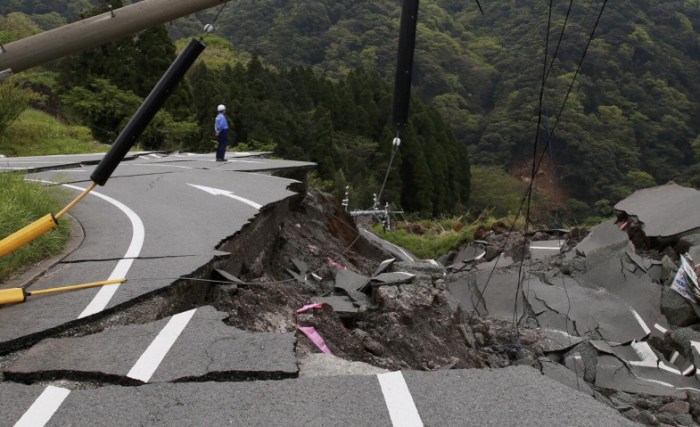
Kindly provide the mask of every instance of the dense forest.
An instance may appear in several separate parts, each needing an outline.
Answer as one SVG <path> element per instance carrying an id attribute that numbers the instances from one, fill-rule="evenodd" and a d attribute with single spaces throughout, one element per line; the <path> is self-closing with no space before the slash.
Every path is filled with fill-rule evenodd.
<path id="1" fill-rule="evenodd" d="M 533 158 L 543 159 L 540 176 L 552 200 L 562 201 L 582 215 L 608 215 L 612 204 L 635 189 L 671 180 L 700 187 L 700 124 L 695 119 L 700 112 L 700 85 L 694 78 L 700 74 L 700 0 L 537 2 L 530 0 L 500 0 L 483 3 L 483 15 L 475 2 L 424 0 L 420 5 L 410 126 L 403 137 L 399 165 L 390 177 L 388 199 L 408 210 L 434 215 L 463 208 L 468 196 L 469 173 L 465 147 L 481 181 L 501 182 L 504 173 L 528 181 Z M 225 55 L 213 57 L 194 68 L 189 83 L 195 111 L 170 111 L 170 120 L 180 127 L 170 142 L 205 148 L 208 138 L 199 125 L 209 120 L 211 99 L 230 103 L 238 143 L 273 143 L 280 156 L 318 161 L 320 179 L 336 182 L 336 194 L 346 183 L 357 188 L 375 187 L 382 179 L 394 131 L 388 123 L 401 1 L 337 0 L 242 0 L 168 24 L 167 31 L 174 40 L 195 35 L 221 11 L 211 43 Z M 24 11 L 42 28 L 49 28 L 56 13 L 71 21 L 87 1 L 41 2 L 11 1 L 0 12 Z M 360 196 L 365 206 L 372 190 Z M 532 151 L 539 140 L 537 156 Z"/>

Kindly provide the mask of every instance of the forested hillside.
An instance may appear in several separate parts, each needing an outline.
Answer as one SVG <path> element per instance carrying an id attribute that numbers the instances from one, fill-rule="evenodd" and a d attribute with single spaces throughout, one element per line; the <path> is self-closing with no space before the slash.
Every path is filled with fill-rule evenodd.
<path id="1" fill-rule="evenodd" d="M 347 186 L 351 188 L 351 208 L 369 208 L 373 202 L 373 193 L 378 193 L 387 170 L 393 140 L 397 131 L 391 123 L 391 85 L 372 70 L 355 69 L 341 79 L 332 80 L 305 67 L 271 67 L 256 57 L 236 52 L 229 42 L 214 35 L 205 38 L 208 49 L 139 140 L 141 148 L 149 149 L 213 151 L 213 121 L 218 103 L 226 104 L 233 131 L 231 144 L 254 149 L 272 149 L 275 154 L 288 159 L 317 161 L 317 183 L 341 198 Z M 175 56 L 175 47 L 163 25 L 139 34 L 51 64 L 47 71 L 31 74 L 25 80 L 36 91 L 44 94 L 43 109 L 89 126 L 98 140 L 107 143 L 113 141 Z M 436 110 L 415 99 L 409 124 L 401 133 L 402 145 L 389 175 L 382 202 L 390 202 L 393 207 L 430 216 L 462 211 L 469 197 L 469 165 L 466 147 L 458 143 Z M 0 30 L 19 29 L 24 36 L 38 30 L 28 16 L 13 12 L 0 22 Z M 102 7 L 81 13 L 86 17 L 106 8 Z M 123 4 L 115 0 L 110 3 L 116 9 Z"/>
<path id="2" fill-rule="evenodd" d="M 601 16 L 602 0 L 585 0 L 576 2 L 554 1 L 548 45 L 547 77 L 542 106 L 541 148 L 555 131 L 543 166 L 559 193 L 599 207 L 606 213 L 609 205 L 637 187 L 672 180 L 700 186 L 700 121 L 700 83 L 696 80 L 700 73 L 700 0 L 607 2 Z M 518 176 L 529 174 L 537 123 L 550 4 L 532 0 L 498 0 L 482 3 L 484 15 L 473 1 L 423 0 L 420 5 L 414 82 L 419 96 L 438 109 L 454 131 L 458 141 L 469 146 L 472 164 L 496 166 Z M 391 80 L 401 2 L 368 0 L 241 0 L 226 6 L 219 19 L 218 31 L 238 49 L 256 53 L 273 64 L 285 66 L 305 64 L 332 76 L 341 77 L 357 65 L 376 70 L 384 79 Z M 561 118 L 554 126 L 568 89 L 599 14 L 601 19 Z M 183 32 L 194 30 L 191 17 L 180 25 Z M 206 23 L 215 11 L 197 16 Z"/>
<path id="3" fill-rule="evenodd" d="M 482 2 L 483 16 L 474 2 L 447 0 L 422 0 L 420 6 L 414 77 L 414 96 L 426 103 L 413 102 L 411 109 L 412 122 L 401 150 L 400 171 L 390 177 L 390 199 L 407 209 L 436 214 L 465 203 L 466 154 L 456 160 L 454 154 L 468 148 L 471 163 L 479 166 L 481 180 L 501 180 L 498 169 L 525 180 L 529 179 L 535 140 L 544 156 L 540 182 L 546 183 L 551 199 L 566 200 L 583 215 L 609 214 L 611 205 L 635 189 L 671 180 L 700 187 L 700 84 L 695 80 L 700 73 L 700 0 L 636 1 L 584 0 L 552 3 L 529 0 Z M 336 180 L 338 189 L 356 177 L 357 164 L 371 165 L 366 182 L 381 181 L 393 130 L 387 126 L 400 14 L 400 1 L 374 0 L 241 0 L 225 5 L 216 24 L 215 34 L 223 38 L 217 45 L 224 57 L 212 57 L 193 72 L 190 80 L 196 105 L 194 124 L 209 120 L 205 105 L 216 97 L 197 98 L 199 93 L 217 94 L 233 106 L 238 141 L 275 142 L 280 155 L 318 160 L 323 180 Z M 220 11 L 216 8 L 166 26 L 175 39 L 194 35 Z M 75 14 L 86 1 L 66 1 L 56 11 Z M 24 12 L 47 13 L 44 5 L 28 10 L 30 2 L 8 2 Z M 350 159 L 354 153 L 378 153 L 365 160 Z M 459 195 L 437 196 L 436 192 L 462 191 Z M 207 144 L 206 133 L 200 133 L 197 144 Z M 249 65 L 247 54 L 255 54 L 260 58 Z M 343 122 L 350 110 L 357 116 Z M 302 97 L 284 95 L 299 90 Z M 593 40 L 585 51 L 599 17 Z M 417 121 L 430 119 L 427 127 Z M 444 164 L 449 170 L 435 172 Z M 229 68 L 222 64 L 234 58 Z"/>

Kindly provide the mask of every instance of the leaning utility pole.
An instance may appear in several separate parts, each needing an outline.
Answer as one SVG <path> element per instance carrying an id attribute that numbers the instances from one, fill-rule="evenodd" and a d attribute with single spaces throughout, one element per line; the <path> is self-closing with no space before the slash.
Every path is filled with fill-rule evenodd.
<path id="1" fill-rule="evenodd" d="M 26 38 L 0 46 L 0 77 L 11 74 L 15 74 L 33 67 L 110 42 L 160 24 L 206 9 L 228 2 L 230 0 L 143 0 L 136 3 Z"/>

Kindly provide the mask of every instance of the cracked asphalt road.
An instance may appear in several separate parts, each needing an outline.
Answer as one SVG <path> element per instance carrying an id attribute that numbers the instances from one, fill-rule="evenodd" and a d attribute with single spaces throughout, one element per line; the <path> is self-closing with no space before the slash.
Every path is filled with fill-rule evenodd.
<path id="1" fill-rule="evenodd" d="M 4 409 L 3 425 L 200 425 L 450 425 L 631 425 L 614 410 L 543 376 L 528 366 L 497 369 L 390 373 L 299 379 L 293 349 L 295 338 L 288 333 L 251 334 L 222 324 L 222 315 L 204 303 L 216 289 L 211 283 L 187 279 L 232 260 L 218 247 L 238 233 L 257 216 L 266 216 L 268 227 L 303 186 L 298 181 L 268 173 L 304 173 L 313 164 L 269 159 L 246 155 L 216 164 L 211 156 L 183 154 L 166 156 L 150 154 L 133 157 L 120 166 L 105 187 L 98 188 L 71 212 L 84 230 L 84 239 L 72 253 L 27 284 L 29 291 L 124 276 L 130 281 L 119 286 L 34 298 L 22 304 L 0 307 L 0 364 L 3 372 L 0 394 Z M 2 159 L 6 169 L 30 168 L 29 178 L 45 181 L 67 192 L 67 199 L 89 184 L 89 175 L 99 156 L 55 156 L 31 159 Z M 245 243 L 255 250 L 255 233 L 272 232 L 261 225 Z"/>

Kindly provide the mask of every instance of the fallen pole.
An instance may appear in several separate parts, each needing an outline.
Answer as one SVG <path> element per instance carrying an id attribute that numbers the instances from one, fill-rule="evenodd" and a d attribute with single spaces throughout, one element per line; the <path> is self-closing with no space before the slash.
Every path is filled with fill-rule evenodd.
<path id="1" fill-rule="evenodd" d="M 0 241 L 0 257 L 9 254 L 49 231 L 57 227 L 57 220 L 92 191 L 96 185 L 104 186 L 109 178 L 128 152 L 134 145 L 145 129 L 170 95 L 176 86 L 184 77 L 187 71 L 206 47 L 199 41 L 192 39 L 186 47 L 174 61 L 133 116 L 91 175 L 93 183 L 56 215 L 49 214 Z"/>

